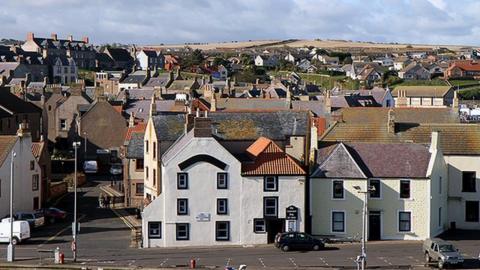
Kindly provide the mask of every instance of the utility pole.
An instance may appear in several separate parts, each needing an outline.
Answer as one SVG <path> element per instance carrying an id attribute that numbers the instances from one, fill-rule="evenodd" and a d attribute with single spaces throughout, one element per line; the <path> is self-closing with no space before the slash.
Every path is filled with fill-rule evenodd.
<path id="1" fill-rule="evenodd" d="M 77 150 L 81 143 L 79 142 L 74 142 L 73 144 L 75 156 L 74 173 L 74 221 L 72 226 L 73 236 L 72 248 L 73 256 L 73 261 L 76 262 L 77 258 L 77 234 L 78 230 L 77 215 Z"/>
<path id="2" fill-rule="evenodd" d="M 366 243 L 367 233 L 366 229 L 367 225 L 368 203 L 368 195 L 370 192 L 374 192 L 375 190 L 374 186 L 368 186 L 368 183 L 367 186 L 367 190 L 363 191 L 360 186 L 354 186 L 354 189 L 359 193 L 363 195 L 364 195 L 362 214 L 362 227 L 361 248 L 361 255 L 357 257 L 357 269 L 365 270 L 366 266 L 366 260 L 367 256 L 366 251 Z"/>
<path id="3" fill-rule="evenodd" d="M 10 168 L 10 231 L 9 244 L 7 250 L 7 261 L 12 263 L 15 259 L 15 247 L 13 243 L 13 224 L 14 220 L 13 215 L 13 207 L 14 185 L 14 158 L 16 157 L 16 153 L 12 151 L 11 161 Z"/>

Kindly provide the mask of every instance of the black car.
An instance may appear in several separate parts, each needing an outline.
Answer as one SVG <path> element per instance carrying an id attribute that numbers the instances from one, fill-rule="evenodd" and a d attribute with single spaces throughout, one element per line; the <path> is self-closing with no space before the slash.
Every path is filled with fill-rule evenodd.
<path id="1" fill-rule="evenodd" d="M 275 239 L 275 246 L 281 249 L 286 252 L 292 250 L 313 250 L 317 251 L 325 247 L 324 242 L 315 238 L 308 234 L 299 232 L 286 232 L 277 235 Z"/>

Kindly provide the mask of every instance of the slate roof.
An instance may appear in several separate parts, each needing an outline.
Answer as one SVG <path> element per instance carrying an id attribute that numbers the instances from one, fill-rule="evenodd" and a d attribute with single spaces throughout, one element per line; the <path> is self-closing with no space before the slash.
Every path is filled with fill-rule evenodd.
<path id="1" fill-rule="evenodd" d="M 298 100 L 294 100 L 293 102 L 292 100 L 292 109 L 297 110 L 306 110 L 310 111 L 316 115 L 314 116 L 323 116 L 326 114 L 325 109 L 324 102 L 317 100 L 302 101 Z"/>
<path id="2" fill-rule="evenodd" d="M 395 122 L 400 123 L 459 123 L 460 120 L 457 112 L 448 108 L 393 108 L 395 116 Z M 349 123 L 387 123 L 389 108 L 377 107 L 367 107 L 365 108 L 342 108 L 338 113 L 342 115 L 342 122 Z"/>
<path id="3" fill-rule="evenodd" d="M 174 141 L 181 136 L 184 132 L 185 128 L 184 123 L 185 125 L 185 114 L 181 113 L 161 113 L 153 116 L 153 122 L 158 141 Z"/>
<path id="4" fill-rule="evenodd" d="M 452 87 L 450 86 L 399 86 L 392 90 L 392 95 L 397 98 L 399 90 L 405 91 L 407 97 L 442 97 L 446 95 Z"/>
<path id="5" fill-rule="evenodd" d="M 114 61 L 133 61 L 132 57 L 131 57 L 129 52 L 125 49 L 121 48 L 107 48 L 108 51 L 111 57 Z"/>
<path id="6" fill-rule="evenodd" d="M 421 144 L 407 143 L 340 143 L 328 146 L 318 152 L 317 161 L 318 167 L 311 177 L 324 178 L 422 178 L 426 178 L 429 163 L 431 155 L 427 146 Z"/>
<path id="7" fill-rule="evenodd" d="M 134 132 L 136 133 L 132 133 L 126 149 L 126 158 L 133 159 L 143 159 L 144 157 L 144 135 L 146 135 L 142 132 Z"/>
<path id="8" fill-rule="evenodd" d="M 306 175 L 305 170 L 293 159 L 289 156 L 276 144 L 271 140 L 264 137 L 259 137 L 246 151 L 253 160 L 250 162 L 242 162 L 242 174 L 245 175 Z"/>
<path id="9" fill-rule="evenodd" d="M 17 140 L 17 136 L 13 136 L 4 135 L 0 136 L 0 164 L 3 164 L 9 155 Z"/>
<path id="10" fill-rule="evenodd" d="M 164 74 L 162 75 L 158 75 L 160 76 L 150 78 L 146 84 L 145 85 L 145 86 L 150 87 L 165 87 L 166 85 L 169 81 L 169 76 L 168 74 Z"/>
<path id="11" fill-rule="evenodd" d="M 10 92 L 9 88 L 0 88 L 0 107 L 14 113 L 41 113 L 42 110 L 33 104 L 29 102 L 26 102 Z"/>
<path id="12" fill-rule="evenodd" d="M 226 110 L 224 111 L 233 110 L 286 110 L 290 109 L 290 104 L 284 99 L 270 99 L 254 98 L 250 99 L 240 98 L 222 98 L 217 100 L 217 110 L 221 111 Z"/>
<path id="13" fill-rule="evenodd" d="M 142 84 L 146 78 L 146 75 L 129 75 L 120 83 L 131 83 Z"/>

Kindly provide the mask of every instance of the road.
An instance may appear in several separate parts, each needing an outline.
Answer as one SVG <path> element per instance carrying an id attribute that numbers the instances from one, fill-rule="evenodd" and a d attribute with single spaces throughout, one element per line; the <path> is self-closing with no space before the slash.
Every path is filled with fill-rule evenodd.
<path id="1" fill-rule="evenodd" d="M 354 260 L 360 251 L 360 244 L 347 244 L 329 245 L 327 249 L 316 252 L 291 252 L 285 253 L 271 246 L 251 247 L 235 247 L 164 249 L 160 248 L 146 249 L 130 248 L 130 229 L 111 210 L 98 208 L 99 186 L 110 182 L 101 178 L 89 179 L 89 184 L 79 189 L 79 204 L 80 232 L 78 240 L 78 263 L 86 265 L 117 266 L 148 267 L 159 267 L 186 266 L 190 259 L 195 259 L 199 266 L 215 266 L 221 268 L 228 266 L 248 265 L 249 269 L 288 269 L 346 267 L 356 267 Z M 70 247 L 72 238 L 71 221 L 50 225 L 33 232 L 33 237 L 27 243 L 16 246 L 16 258 L 24 263 L 36 264 L 40 262 L 40 255 L 44 258 L 46 254 L 41 254 L 37 250 L 52 250 L 58 247 L 64 252 L 67 260 L 72 257 Z M 423 256 L 421 252 L 421 243 L 417 241 L 380 241 L 368 243 L 368 265 L 380 267 L 386 269 L 401 266 L 405 268 L 413 265 L 417 269 L 423 269 Z M 467 240 L 451 239 L 469 260 L 466 268 L 475 269 L 480 267 L 477 259 L 480 248 L 480 237 L 473 237 L 466 235 Z M 73 208 L 73 194 L 68 194 L 59 203 L 59 207 L 65 209 L 71 213 Z M 0 262 L 5 262 L 6 254 L 6 245 L 0 245 Z"/>

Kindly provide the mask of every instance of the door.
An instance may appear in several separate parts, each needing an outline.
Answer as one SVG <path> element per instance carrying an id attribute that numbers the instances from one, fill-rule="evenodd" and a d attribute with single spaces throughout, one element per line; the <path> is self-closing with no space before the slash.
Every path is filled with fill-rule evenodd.
<path id="1" fill-rule="evenodd" d="M 39 199 L 38 197 L 34 197 L 33 200 L 33 209 L 35 210 L 39 209 Z"/>
<path id="2" fill-rule="evenodd" d="M 368 236 L 368 240 L 371 241 L 380 240 L 381 238 L 381 215 L 380 211 L 371 211 L 369 212 L 369 216 L 368 229 L 369 227 Z"/>
<path id="3" fill-rule="evenodd" d="M 284 232 L 284 227 L 285 227 L 283 219 L 267 219 L 266 221 L 267 235 L 268 243 L 274 243 L 275 237 L 278 233 L 280 233 Z"/>

